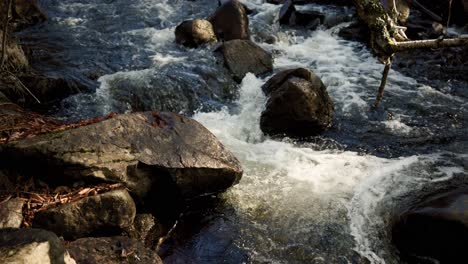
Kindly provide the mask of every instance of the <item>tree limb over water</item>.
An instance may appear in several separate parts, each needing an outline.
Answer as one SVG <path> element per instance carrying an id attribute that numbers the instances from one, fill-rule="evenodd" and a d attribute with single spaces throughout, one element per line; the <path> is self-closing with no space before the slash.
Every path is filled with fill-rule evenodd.
<path id="1" fill-rule="evenodd" d="M 397 9 L 397 3 L 404 0 L 353 0 L 359 19 L 370 29 L 370 44 L 371 48 L 381 62 L 385 63 L 385 69 L 377 98 L 373 107 L 378 107 L 383 96 L 383 93 L 389 69 L 390 69 L 393 57 L 395 53 L 407 50 L 418 49 L 433 49 L 447 47 L 468 46 L 468 36 L 463 35 L 453 39 L 446 39 L 416 40 L 412 41 L 407 38 L 405 32 L 406 28 L 399 25 L 399 13 Z"/>

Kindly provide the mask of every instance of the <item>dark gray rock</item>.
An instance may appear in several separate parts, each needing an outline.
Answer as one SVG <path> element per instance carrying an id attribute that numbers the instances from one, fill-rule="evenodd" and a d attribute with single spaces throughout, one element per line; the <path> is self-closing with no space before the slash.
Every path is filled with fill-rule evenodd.
<path id="1" fill-rule="evenodd" d="M 223 56 L 225 65 L 233 75 L 234 80 L 238 82 L 242 81 L 246 74 L 250 72 L 256 75 L 267 73 L 272 71 L 273 67 L 273 60 L 271 55 L 253 42 L 249 40 L 232 40 L 224 43 L 219 49 Z"/>
<path id="2" fill-rule="evenodd" d="M 139 241 L 144 241 L 145 246 L 150 247 L 155 247 L 160 237 L 165 236 L 164 228 L 153 215 L 149 214 L 137 214 L 134 220 L 133 225 L 126 230 L 124 234 L 129 237 Z"/>
<path id="3" fill-rule="evenodd" d="M 415 206 L 400 214 L 393 227 L 393 233 L 392 240 L 399 250 L 403 258 L 407 259 L 413 263 L 427 263 L 422 261 L 427 260 L 428 258 L 437 260 L 437 263 L 460 263 L 459 261 L 468 258 L 466 247 L 468 243 L 468 189 L 461 190 L 431 196 Z"/>
<path id="4" fill-rule="evenodd" d="M 102 237 L 100 238 L 83 238 L 70 243 L 67 248 L 73 258 L 79 263 L 106 264 L 129 263 L 154 264 L 162 264 L 162 261 L 155 251 L 145 247 L 141 242 L 125 237 Z"/>
<path id="5" fill-rule="evenodd" d="M 24 200 L 18 198 L 14 198 L 4 202 L 0 203 L 0 229 L 3 228 L 19 228 L 21 225 L 23 220 L 22 209 L 25 203 Z"/>
<path id="6" fill-rule="evenodd" d="M 75 239 L 87 236 L 101 233 L 112 232 L 116 233 L 132 225 L 136 212 L 136 207 L 134 202 L 129 194 L 126 190 L 115 190 L 103 194 L 87 197 L 76 202 L 71 203 L 52 208 L 37 214 L 34 219 L 33 226 L 52 231 L 61 236 L 67 239 Z"/>
<path id="7" fill-rule="evenodd" d="M 312 72 L 306 69 L 300 68 L 281 72 L 272 77 L 261 89 L 269 96 L 265 109 L 262 113 L 260 122 L 260 126 L 263 132 L 270 135 L 285 135 L 293 137 L 299 137 L 314 136 L 322 132 L 331 126 L 333 118 L 333 104 L 322 81 Z"/>
<path id="8" fill-rule="evenodd" d="M 320 25 L 324 23 L 325 19 L 325 14 L 320 12 L 311 10 L 305 11 L 300 11 L 296 9 L 294 5 L 294 1 L 290 0 L 286 0 L 280 10 L 279 15 L 279 20 L 280 24 L 295 27 L 301 27 L 312 30 L 316 29 Z"/>
<path id="9" fill-rule="evenodd" d="M 191 47 L 197 47 L 203 44 L 208 43 L 212 43 L 217 41 L 212 24 L 209 21 L 201 19 L 194 19 L 196 20 L 185 21 L 175 28 L 176 43 L 186 46 Z"/>
<path id="10" fill-rule="evenodd" d="M 122 115 L 97 123 L 63 131 L 40 135 L 0 146 L 0 170 L 13 170 L 17 173 L 38 178 L 55 185 L 68 185 L 78 182 L 123 182 L 135 196 L 142 198 L 147 197 L 152 191 L 154 183 L 163 178 L 175 185 L 178 191 L 185 197 L 191 197 L 208 193 L 214 193 L 223 191 L 239 181 L 242 174 L 240 163 L 209 131 L 196 121 L 173 113 L 144 112 Z"/>
<path id="11" fill-rule="evenodd" d="M 0 263 L 12 263 L 43 264 L 72 264 L 76 263 L 68 254 L 65 250 L 60 240 L 54 233 L 39 229 L 0 229 Z"/>
<path id="12" fill-rule="evenodd" d="M 214 28 L 215 33 L 218 39 L 226 41 L 237 39 L 250 39 L 249 26 L 249 21 L 247 11 L 243 4 L 236 0 L 232 0 L 225 3 L 217 9 L 214 15 L 209 19 L 212 24 Z"/>

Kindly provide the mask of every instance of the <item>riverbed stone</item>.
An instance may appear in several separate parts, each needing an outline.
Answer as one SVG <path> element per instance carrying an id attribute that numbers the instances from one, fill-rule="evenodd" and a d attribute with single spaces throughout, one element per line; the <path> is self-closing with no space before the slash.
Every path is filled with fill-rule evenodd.
<path id="1" fill-rule="evenodd" d="M 235 184 L 241 179 L 242 171 L 239 161 L 204 127 L 194 120 L 174 113 L 164 112 L 144 112 L 120 115 L 100 122 L 63 131 L 54 132 L 20 140 L 0 146 L 0 170 L 13 170 L 17 173 L 27 176 L 33 176 L 54 185 L 68 185 L 79 182 L 107 182 L 124 183 L 134 195 L 140 198 L 146 197 L 151 193 L 154 182 L 164 182 L 174 185 L 180 195 L 187 198 L 210 193 L 221 192 Z"/>
<path id="2" fill-rule="evenodd" d="M 232 74 L 235 81 L 241 82 L 245 75 L 250 72 L 256 75 L 264 74 L 272 71 L 273 67 L 273 60 L 271 55 L 266 51 L 250 40 L 232 40 L 226 42 L 218 49 L 223 55 L 225 65 Z"/>
<path id="3" fill-rule="evenodd" d="M 52 231 L 61 236 L 67 239 L 75 239 L 98 233 L 107 233 L 105 232 L 116 233 L 132 225 L 136 212 L 136 207 L 132 198 L 126 190 L 116 190 L 84 198 L 76 202 L 66 204 L 43 211 L 37 214 L 34 219 L 33 226 Z"/>
<path id="4" fill-rule="evenodd" d="M 401 213 L 393 226 L 392 233 L 392 239 L 399 250 L 403 258 L 413 261 L 412 263 L 421 263 L 420 261 L 430 258 L 438 261 L 438 263 L 459 263 L 459 260 L 466 259 L 468 256 L 466 249 L 468 242 L 468 189 L 463 189 L 445 193 L 432 195 L 409 209 Z"/>
<path id="5" fill-rule="evenodd" d="M 193 20 L 185 21 L 175 28 L 176 43 L 186 46 L 191 47 L 197 47 L 203 44 L 208 43 L 212 43 L 217 41 L 212 24 L 209 21 L 201 19 L 197 19 Z"/>
<path id="6" fill-rule="evenodd" d="M 260 126 L 263 132 L 271 136 L 284 135 L 295 137 L 299 137 L 314 136 L 329 128 L 332 124 L 334 108 L 325 86 L 318 76 L 307 69 L 301 68 L 296 69 L 292 69 L 281 72 L 272 77 L 262 88 L 265 94 L 269 97 L 265 109 L 261 115 Z"/>
<path id="7" fill-rule="evenodd" d="M 243 4 L 236 0 L 230 0 L 223 4 L 217 9 L 215 13 L 209 20 L 212 24 L 214 28 L 215 33 L 218 39 L 226 41 L 237 39 L 250 39 L 249 25 L 249 21 L 247 11 Z"/>
<path id="8" fill-rule="evenodd" d="M 18 198 L 14 198 L 7 201 L 0 203 L 0 229 L 5 228 L 19 228 L 21 225 L 23 220 L 22 209 L 25 203 L 23 199 Z"/>
<path id="9" fill-rule="evenodd" d="M 59 239 L 54 233 L 45 230 L 37 229 L 0 229 L 0 263 L 23 264 L 21 263 L 36 264 L 76 264 L 75 260 L 71 258 Z"/>
<path id="10" fill-rule="evenodd" d="M 70 243 L 67 248 L 73 258 L 79 263 L 94 263 L 105 264 L 128 263 L 155 264 L 162 264 L 162 261 L 155 251 L 145 247 L 142 242 L 125 237 L 99 237 L 95 238 L 82 238 Z"/>

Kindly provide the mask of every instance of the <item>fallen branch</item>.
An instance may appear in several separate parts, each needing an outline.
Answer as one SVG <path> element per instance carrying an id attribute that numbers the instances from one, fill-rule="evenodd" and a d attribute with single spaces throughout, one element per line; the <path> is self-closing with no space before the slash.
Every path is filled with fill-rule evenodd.
<path id="1" fill-rule="evenodd" d="M 468 36 L 464 35 L 453 39 L 443 39 L 421 40 L 409 41 L 404 32 L 405 28 L 398 24 L 398 13 L 393 10 L 386 10 L 382 3 L 388 0 L 353 0 L 355 6 L 357 10 L 358 17 L 368 26 L 371 34 L 370 45 L 373 51 L 379 59 L 385 66 L 381 83 L 377 97 L 374 106 L 378 106 L 382 99 L 388 73 L 391 67 L 391 60 L 395 53 L 408 50 L 419 49 L 434 49 L 447 47 L 468 46 Z M 412 0 L 411 3 L 422 6 L 416 0 Z M 394 8 L 396 5 L 395 0 L 391 0 Z"/>
<path id="2" fill-rule="evenodd" d="M 384 91 L 386 85 L 387 79 L 392 63 L 392 58 L 389 58 L 385 64 L 385 67 L 382 76 L 381 82 L 377 96 L 374 104 L 374 108 L 378 108 L 383 97 Z"/>
<path id="3" fill-rule="evenodd" d="M 464 35 L 457 38 L 449 39 L 442 39 L 420 40 L 408 41 L 396 42 L 391 45 L 393 52 L 399 52 L 408 50 L 419 49 L 435 49 L 447 47 L 451 47 L 468 46 L 468 35 Z"/>

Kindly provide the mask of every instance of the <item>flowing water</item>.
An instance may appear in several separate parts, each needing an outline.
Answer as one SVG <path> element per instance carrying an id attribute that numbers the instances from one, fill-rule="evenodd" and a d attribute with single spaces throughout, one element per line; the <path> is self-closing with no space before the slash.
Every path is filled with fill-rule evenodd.
<path id="1" fill-rule="evenodd" d="M 259 87 L 268 79 L 248 74 L 240 85 L 235 84 L 209 47 L 190 49 L 174 44 L 174 29 L 181 21 L 198 17 L 207 17 L 214 12 L 218 1 L 152 0 L 125 1 L 121 0 L 44 0 L 39 2 L 51 18 L 47 23 L 20 33 L 25 43 L 49 51 L 57 61 L 42 59 L 35 61 L 33 66 L 50 73 L 59 73 L 79 80 L 93 88 L 95 92 L 73 96 L 65 100 L 57 112 L 59 117 L 70 121 L 108 113 L 141 110 L 169 110 L 191 115 L 216 135 L 241 160 L 245 173 L 240 183 L 219 197 L 210 209 L 195 209 L 182 219 L 180 229 L 164 254 L 167 263 L 400 263 L 389 236 L 390 226 L 397 212 L 430 192 L 464 184 L 468 166 L 466 126 L 468 122 L 468 94 L 451 92 L 464 90 L 450 82 L 431 87 L 394 71 L 390 73 L 383 106 L 378 112 L 369 109 L 380 81 L 383 68 L 363 44 L 340 39 L 335 33 L 346 24 L 315 31 L 292 30 L 278 26 L 277 15 L 280 7 L 257 0 L 242 1 L 255 12 L 249 18 L 254 40 L 275 56 L 275 71 L 295 67 L 308 67 L 323 79 L 335 104 L 336 115 L 332 129 L 321 136 L 300 142 L 289 139 L 272 139 L 262 134 L 258 122 L 266 100 Z M 319 9 L 329 14 L 350 15 L 353 10 L 328 6 L 309 5 L 302 8 Z M 275 44 L 267 44 L 262 41 L 273 36 L 277 40 Z"/>

